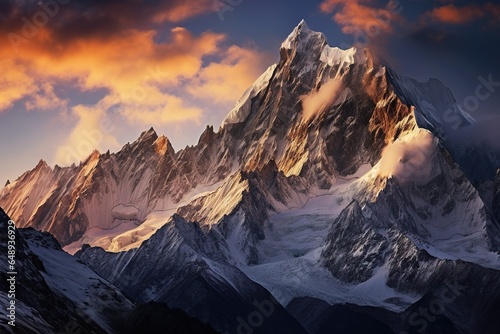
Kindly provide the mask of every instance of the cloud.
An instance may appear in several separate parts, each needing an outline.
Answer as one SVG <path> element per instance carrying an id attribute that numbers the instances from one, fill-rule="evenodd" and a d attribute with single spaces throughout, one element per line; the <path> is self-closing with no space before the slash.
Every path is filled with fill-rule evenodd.
<path id="1" fill-rule="evenodd" d="M 140 86 L 175 84 L 181 78 L 193 77 L 200 69 L 202 65 L 202 58 L 215 53 L 218 49 L 220 44 L 225 38 L 223 34 L 205 33 L 195 38 L 187 29 L 178 27 L 170 30 L 170 40 L 160 43 L 155 42 L 156 31 L 133 31 L 124 32 L 122 37 L 107 40 L 93 39 L 66 43 L 64 49 L 58 54 L 42 46 L 33 48 L 40 53 L 36 60 L 28 56 L 42 75 L 72 78 L 79 78 L 83 89 L 90 89 L 106 87 L 120 93 L 123 98 L 134 93 Z M 44 65 L 49 66 L 46 71 L 42 70 Z"/>
<path id="2" fill-rule="evenodd" d="M 126 119 L 130 124 L 142 124 L 146 125 L 155 124 L 165 124 L 188 121 L 193 121 L 198 124 L 200 124 L 203 111 L 199 107 L 191 106 L 181 98 L 174 95 L 159 93 L 161 92 L 151 92 L 151 94 L 156 94 L 161 96 L 161 100 L 156 103 L 126 104 L 122 104 L 119 108 L 118 114 Z"/>
<path id="3" fill-rule="evenodd" d="M 163 23 L 178 23 L 190 18 L 200 15 L 217 11 L 221 5 L 220 1 L 208 0 L 101 0 L 71 1 L 54 0 L 30 1 L 15 1 L 7 4 L 3 1 L 0 7 L 3 17 L 0 29 L 1 35 L 12 33 L 22 34 L 22 29 L 26 24 L 23 17 L 32 23 L 35 21 L 40 22 L 49 30 L 54 32 L 53 37 L 60 42 L 77 39 L 86 39 L 99 36 L 105 38 L 118 34 L 122 31 L 132 29 L 147 30 Z"/>
<path id="4" fill-rule="evenodd" d="M 318 91 L 305 95 L 301 97 L 302 107 L 302 116 L 305 121 L 309 120 L 322 111 L 333 104 L 337 98 L 339 93 L 343 87 L 342 80 L 337 78 L 332 78 L 324 84 L 321 87 Z"/>
<path id="5" fill-rule="evenodd" d="M 201 70 L 187 87 L 189 93 L 198 98 L 209 100 L 213 102 L 221 104 L 234 103 L 265 69 L 270 62 L 271 57 L 264 53 L 252 49 L 248 49 L 237 46 L 232 46 L 222 52 L 222 58 L 220 62 L 210 64 Z"/>
<path id="6" fill-rule="evenodd" d="M 207 0 L 189 1 L 175 1 L 174 5 L 166 8 L 161 12 L 154 16 L 153 21 L 161 23 L 164 22 L 172 22 L 177 23 L 194 16 L 209 12 L 214 12 L 220 9 L 224 4 L 222 1 Z"/>
<path id="7" fill-rule="evenodd" d="M 421 24 L 426 24 L 430 22 L 447 24 L 462 25 L 470 23 L 479 19 L 489 17 L 489 24 L 494 25 L 500 23 L 500 5 L 489 2 L 482 4 L 472 4 L 460 7 L 452 3 L 437 7 L 427 12 L 420 17 Z"/>
<path id="8" fill-rule="evenodd" d="M 35 93 L 37 89 L 35 83 L 35 81 L 26 68 L 13 59 L 5 58 L 0 63 L 0 71 L 2 74 L 0 77 L 0 112 L 4 111 L 13 106 L 15 102 L 27 95 Z M 0 57 L 2 54 L 0 51 Z"/>
<path id="9" fill-rule="evenodd" d="M 429 21 L 445 23 L 450 24 L 463 24 L 468 23 L 484 16 L 484 9 L 478 5 L 470 5 L 462 7 L 457 7 L 453 4 L 449 4 L 444 6 L 438 7 L 424 14 L 424 18 Z"/>
<path id="10" fill-rule="evenodd" d="M 103 1 L 70 2 L 65 6 L 59 5 L 57 14 L 49 18 L 46 24 L 34 25 L 33 16 L 42 9 L 34 0 L 0 5 L 4 21 L 0 27 L 0 69 L 2 73 L 0 80 L 0 112 L 9 110 L 17 102 L 22 102 L 28 111 L 53 111 L 60 121 L 69 118 L 74 124 L 68 139 L 57 150 L 56 159 L 58 163 L 77 162 L 84 159 L 95 148 L 102 150 L 118 148 L 116 139 L 111 132 L 101 133 L 99 125 L 101 120 L 113 117 L 119 121 L 141 126 L 162 126 L 173 123 L 190 122 L 200 124 L 205 111 L 200 101 L 209 101 L 211 105 L 232 102 L 256 79 L 269 62 L 267 55 L 252 48 L 225 44 L 227 35 L 210 31 L 194 35 L 184 27 L 174 26 L 168 30 L 158 24 L 171 23 L 215 10 L 213 1 L 150 1 L 147 6 L 141 0 Z M 72 105 L 72 98 L 79 93 L 90 93 L 101 90 L 105 95 L 95 104 Z M 22 18 L 27 18 L 29 27 L 23 26 Z M 13 41 L 7 34 L 17 34 Z"/>
<path id="11" fill-rule="evenodd" d="M 37 92 L 29 96 L 28 100 L 25 103 L 25 107 L 27 111 L 36 110 L 52 110 L 65 111 L 67 107 L 69 100 L 60 98 L 55 94 L 53 85 L 47 82 L 38 85 L 39 87 Z"/>
<path id="12" fill-rule="evenodd" d="M 37 88 L 35 82 L 77 81 L 77 88 L 83 91 L 90 91 L 103 88 L 107 89 L 115 104 L 121 103 L 125 109 L 135 108 L 139 115 L 146 109 L 150 113 L 143 113 L 145 122 L 150 120 L 148 115 L 158 114 L 170 104 L 176 106 L 169 117 L 164 116 L 156 118 L 159 123 L 194 119 L 199 120 L 200 110 L 184 107 L 185 103 L 178 101 L 171 92 L 182 86 L 197 98 L 209 99 L 217 103 L 236 99 L 258 76 L 269 62 L 265 54 L 254 50 L 236 46 L 223 47 L 221 43 L 225 40 L 226 35 L 209 32 L 194 37 L 186 28 L 176 27 L 171 30 L 168 39 L 163 42 L 155 42 L 156 31 L 140 31 L 134 30 L 123 32 L 121 37 L 106 39 L 98 38 L 70 41 L 59 47 L 51 43 L 50 31 L 46 40 L 37 39 L 21 46 L 16 61 L 0 65 L 5 66 L 3 86 L 10 88 L 0 93 L 0 108 L 7 109 L 16 101 L 33 94 L 26 107 L 30 109 L 40 108 L 47 109 L 50 103 L 56 107 L 57 98 L 52 89 Z M 10 48 L 4 44 L 0 49 L 0 55 L 8 53 Z M 204 57 L 212 56 L 211 62 L 204 63 Z M 139 116 L 133 116 L 134 121 L 140 120 Z"/>
<path id="13" fill-rule="evenodd" d="M 55 162 L 60 165 L 69 165 L 72 163 L 78 163 L 84 160 L 96 149 L 102 151 L 109 149 L 117 149 L 121 146 L 111 132 L 113 124 L 105 119 L 106 115 L 104 110 L 107 109 L 103 105 L 106 101 L 102 101 L 95 106 L 77 106 L 72 109 L 72 115 L 78 119 L 75 127 L 72 130 L 67 142 L 56 149 L 55 158 Z"/>
<path id="14" fill-rule="evenodd" d="M 50 31 L 46 40 L 36 39 L 20 47 L 20 52 L 15 59 L 2 63 L 3 75 L 0 81 L 0 86 L 5 87 L 0 94 L 0 109 L 5 110 L 11 107 L 16 101 L 27 98 L 25 105 L 28 110 L 64 109 L 67 101 L 56 96 L 52 86 L 44 83 L 76 82 L 76 88 L 82 91 L 92 91 L 96 89 L 106 89 L 113 106 L 120 104 L 124 110 L 134 110 L 138 115 L 126 114 L 135 121 L 151 122 L 151 115 L 156 115 L 156 124 L 162 124 L 174 121 L 199 120 L 200 110 L 189 108 L 169 93 L 168 89 L 186 81 L 193 80 L 202 69 L 204 57 L 221 52 L 220 43 L 225 39 L 225 35 L 208 32 L 195 37 L 186 29 L 178 27 L 171 29 L 169 41 L 158 43 L 154 40 L 156 31 L 124 31 L 122 38 L 76 40 L 67 42 L 62 46 L 51 44 Z M 10 53 L 8 45 L 2 44 L 0 48 L 0 56 Z M 175 106 L 169 113 L 168 117 L 161 114 L 168 105 Z"/>
<path id="15" fill-rule="evenodd" d="M 393 23 L 403 20 L 399 13 L 401 10 L 397 2 L 390 1 L 385 7 L 381 7 L 374 5 L 372 0 L 325 0 L 320 5 L 320 10 L 325 13 L 331 14 L 335 12 L 333 16 L 334 21 L 342 27 L 342 32 L 346 34 L 355 34 L 353 35 L 365 34 L 371 37 L 374 37 L 382 32 L 387 33 L 393 32 Z"/>
<path id="16" fill-rule="evenodd" d="M 433 135 L 429 132 L 423 129 L 419 129 L 386 146 L 383 151 L 381 159 L 379 163 L 379 175 L 383 177 L 394 176 L 402 186 L 411 182 L 415 182 L 419 184 L 424 184 L 429 181 L 433 173 L 433 162 L 436 152 L 436 144 Z"/>

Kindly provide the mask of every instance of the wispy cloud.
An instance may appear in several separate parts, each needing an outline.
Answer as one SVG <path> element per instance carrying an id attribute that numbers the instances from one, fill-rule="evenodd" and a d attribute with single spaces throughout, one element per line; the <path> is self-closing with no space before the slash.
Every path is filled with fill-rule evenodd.
<path id="1" fill-rule="evenodd" d="M 251 48 L 246 48 L 233 45 L 218 54 L 221 58 L 220 62 L 214 62 L 201 69 L 187 87 L 187 91 L 195 97 L 221 104 L 234 103 L 241 95 L 265 69 L 266 65 L 271 64 L 271 56 L 264 52 L 261 52 Z"/>
<path id="2" fill-rule="evenodd" d="M 63 143 L 56 149 L 55 156 L 55 162 L 60 165 L 69 165 L 84 160 L 93 150 L 97 149 L 102 151 L 106 149 L 116 149 L 120 147 L 119 143 L 114 136 L 110 133 L 102 130 L 102 121 L 105 116 L 105 112 L 101 102 L 95 106 L 77 106 L 72 109 L 72 113 L 78 120 L 75 126 L 72 130 L 67 141 Z"/>
<path id="3" fill-rule="evenodd" d="M 435 8 L 425 14 L 424 14 L 423 18 L 430 21 L 452 24 L 462 24 L 470 22 L 482 17 L 485 15 L 483 8 L 477 5 L 470 5 L 462 7 L 457 7 L 453 4 L 449 4 L 447 5 Z"/>
<path id="4" fill-rule="evenodd" d="M 0 112 L 4 111 L 11 107 L 18 100 L 29 94 L 36 92 L 37 88 L 35 84 L 35 81 L 28 71 L 28 69 L 20 64 L 15 59 L 4 58 L 0 63 L 0 71 L 2 72 L 2 76 L 0 76 Z M 0 57 L 2 54 L 0 51 Z"/>
<path id="5" fill-rule="evenodd" d="M 29 96 L 29 97 L 25 103 L 26 110 L 30 111 L 33 110 L 52 110 L 65 111 L 67 107 L 69 100 L 67 99 L 63 99 L 57 96 L 54 90 L 54 86 L 48 82 L 37 85 L 39 87 L 37 92 Z"/>
<path id="6" fill-rule="evenodd" d="M 384 177 L 393 176 L 402 184 L 407 184 L 411 182 L 415 182 L 419 184 L 423 184 L 429 181 L 432 174 L 433 163 L 433 159 L 436 153 L 436 146 L 433 135 L 426 130 L 421 129 L 409 134 L 386 146 L 383 151 L 379 164 L 379 174 Z"/>
<path id="7" fill-rule="evenodd" d="M 482 18 L 489 18 L 489 23 L 492 24 L 500 22 L 500 5 L 492 3 L 478 4 L 473 4 L 462 6 L 457 6 L 452 3 L 434 8 L 421 16 L 420 20 L 424 24 L 431 22 L 447 24 L 461 25 L 470 23 Z"/>
<path id="8" fill-rule="evenodd" d="M 307 95 L 301 97 L 302 107 L 302 116 L 304 120 L 309 120 L 322 111 L 327 107 L 333 104 L 337 98 L 339 93 L 343 87 L 342 80 L 334 78 L 323 84 L 319 90 L 311 93 Z"/>
<path id="9" fill-rule="evenodd" d="M 387 33 L 393 32 L 393 25 L 402 19 L 398 12 L 396 4 L 390 2 L 384 6 L 379 6 L 371 0 L 326 0 L 321 3 L 320 8 L 322 12 L 329 14 L 333 14 L 333 20 L 342 27 L 342 32 L 349 34 L 357 34 L 359 31 L 368 32 L 375 24 L 379 30 Z"/>

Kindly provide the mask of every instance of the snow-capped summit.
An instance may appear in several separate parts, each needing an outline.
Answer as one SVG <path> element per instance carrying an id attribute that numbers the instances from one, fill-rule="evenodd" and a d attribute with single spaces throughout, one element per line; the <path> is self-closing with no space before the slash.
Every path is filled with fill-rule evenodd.
<path id="1" fill-rule="evenodd" d="M 331 66 L 342 64 L 350 65 L 356 63 L 362 63 L 367 60 L 364 54 L 364 50 L 355 47 L 345 50 L 336 47 L 332 47 L 328 45 L 325 35 L 323 33 L 314 31 L 309 28 L 303 19 L 298 25 L 281 45 L 281 52 L 285 52 L 287 50 L 293 54 L 299 54 L 306 62 L 315 61 L 317 60 L 318 54 L 321 61 Z"/>
<path id="2" fill-rule="evenodd" d="M 281 45 L 281 48 L 288 49 L 293 49 L 295 48 L 300 51 L 303 51 L 310 39 L 314 38 L 315 42 L 326 43 L 326 38 L 323 33 L 310 30 L 305 20 L 301 20 L 300 22 L 294 29 Z"/>

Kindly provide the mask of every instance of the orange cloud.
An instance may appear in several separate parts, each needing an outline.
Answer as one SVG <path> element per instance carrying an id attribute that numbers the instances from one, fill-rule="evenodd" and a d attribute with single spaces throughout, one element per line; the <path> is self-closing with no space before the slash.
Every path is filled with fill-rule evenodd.
<path id="1" fill-rule="evenodd" d="M 189 93 L 198 98 L 210 100 L 213 102 L 222 104 L 229 103 L 234 103 L 265 69 L 270 62 L 271 57 L 266 54 L 251 49 L 247 49 L 237 46 L 232 46 L 223 52 L 223 57 L 221 61 L 216 63 L 212 63 L 200 71 L 192 82 L 186 87 Z"/>
<path id="2" fill-rule="evenodd" d="M 461 24 L 465 24 L 484 18 L 489 18 L 488 25 L 496 25 L 500 23 L 500 4 L 496 4 L 491 2 L 484 4 L 474 4 L 461 7 L 458 7 L 453 4 L 449 4 L 438 7 L 422 15 L 420 19 L 421 23 L 435 22 L 439 23 L 460 25 Z"/>
<path id="3" fill-rule="evenodd" d="M 223 4 L 223 1 L 203 0 L 199 0 L 195 2 L 189 1 L 177 1 L 175 6 L 169 7 L 157 14 L 153 17 L 153 21 L 159 23 L 166 22 L 170 22 L 177 23 L 189 18 L 195 16 L 208 12 L 214 12 L 220 9 Z"/>
<path id="4" fill-rule="evenodd" d="M 77 39 L 61 45 L 52 42 L 50 33 L 43 39 L 34 39 L 19 47 L 19 52 L 14 60 L 2 63 L 1 67 L 5 67 L 1 81 L 6 88 L 0 94 L 0 108 L 4 110 L 12 105 L 16 101 L 34 94 L 26 106 L 29 110 L 38 106 L 42 109 L 47 109 L 57 101 L 52 88 L 39 83 L 50 82 L 77 80 L 79 88 L 83 91 L 106 87 L 117 101 L 124 104 L 151 106 L 161 104 L 165 94 L 165 89 L 178 83 L 182 80 L 192 78 L 202 69 L 202 57 L 219 52 L 220 44 L 225 38 L 223 34 L 206 33 L 196 37 L 183 28 L 174 28 L 171 32 L 170 40 L 163 43 L 154 42 L 156 31 L 139 31 L 135 30 L 124 32 L 121 38 L 93 39 Z M 0 45 L 0 56 L 11 55 L 12 51 L 7 44 Z"/>
<path id="5" fill-rule="evenodd" d="M 0 112 L 4 111 L 11 107 L 18 100 L 29 94 L 34 93 L 37 89 L 34 80 L 28 71 L 28 69 L 18 63 L 15 59 L 11 59 L 4 57 L 0 63 L 0 71 L 2 74 L 0 77 Z"/>
<path id="6" fill-rule="evenodd" d="M 169 41 L 162 43 L 154 42 L 156 31 L 143 31 L 131 30 L 113 38 L 103 39 L 94 38 L 90 39 L 69 41 L 63 45 L 58 45 L 50 42 L 50 36 L 47 41 L 36 39 L 20 47 L 17 59 L 39 76 L 66 79 L 78 78 L 83 89 L 90 89 L 106 87 L 115 90 L 123 95 L 132 94 L 132 89 L 139 85 L 175 83 L 180 77 L 191 77 L 198 72 L 202 64 L 202 57 L 215 53 L 219 49 L 219 45 L 225 38 L 223 34 L 206 33 L 194 38 L 185 28 L 173 28 L 171 32 Z M 4 48 L 4 53 L 10 51 Z"/>
<path id="7" fill-rule="evenodd" d="M 431 21 L 444 23 L 451 24 L 464 24 L 475 20 L 484 16 L 485 15 L 484 8 L 477 5 L 470 5 L 462 7 L 457 7 L 453 4 L 450 4 L 436 8 L 429 12 L 425 14 L 425 18 Z"/>
<path id="8" fill-rule="evenodd" d="M 56 151 L 56 161 L 61 164 L 81 161 L 96 148 L 102 150 L 118 148 L 118 142 L 111 131 L 102 131 L 100 124 L 111 116 L 116 121 L 137 125 L 158 126 L 189 121 L 200 124 L 205 111 L 199 105 L 201 99 L 217 104 L 233 101 L 258 77 L 269 61 L 263 54 L 250 48 L 223 45 L 227 35 L 211 32 L 194 35 L 183 27 L 175 27 L 160 36 L 158 24 L 168 22 L 178 22 L 194 16 L 216 11 L 221 2 L 210 0 L 189 1 L 181 0 L 154 1 L 146 6 L 143 0 L 89 0 L 81 3 L 71 2 L 58 8 L 58 14 L 43 24 L 26 28 L 21 20 L 24 16 L 30 20 L 42 4 L 19 2 L 6 7 L 0 33 L 0 112 L 8 110 L 17 102 L 22 102 L 27 110 L 52 110 L 59 119 L 73 123 L 71 133 Z M 60 96 L 55 88 L 63 85 L 80 92 L 104 91 L 104 97 L 95 104 L 68 107 L 71 101 Z"/>
<path id="9" fill-rule="evenodd" d="M 109 126 L 104 122 L 105 114 L 104 101 L 102 101 L 94 106 L 77 106 L 72 109 L 72 113 L 78 120 L 75 126 L 72 130 L 66 142 L 56 149 L 55 154 L 55 163 L 65 166 L 85 160 L 95 149 L 102 151 L 109 149 L 117 149 L 121 146 L 106 126 Z"/>
<path id="10" fill-rule="evenodd" d="M 149 103 L 145 105 L 143 103 L 138 107 L 140 111 L 132 105 L 123 105 L 119 111 L 120 115 L 124 116 L 130 123 L 135 124 L 139 123 L 148 124 L 164 124 L 187 121 L 193 121 L 199 124 L 200 123 L 203 112 L 200 108 L 193 106 L 180 97 L 168 94 L 161 94 L 162 99 L 160 103 L 155 105 Z"/>
<path id="11" fill-rule="evenodd" d="M 105 89 L 105 96 L 96 105 L 78 105 L 68 110 L 75 124 L 69 137 L 57 150 L 56 162 L 66 164 L 84 159 L 95 148 L 102 150 L 118 148 L 118 142 L 112 133 L 99 131 L 99 122 L 111 113 L 130 124 L 136 124 L 161 126 L 167 124 L 190 121 L 200 124 L 204 111 L 192 101 L 203 99 L 215 103 L 233 102 L 258 76 L 268 62 L 266 57 L 257 51 L 236 46 L 223 46 L 227 35 L 209 32 L 195 36 L 184 28 L 175 26 L 164 41 L 157 42 L 157 31 L 153 29 L 145 30 L 131 29 L 112 36 L 92 36 L 70 39 L 62 42 L 50 28 L 41 29 L 36 37 L 18 45 L 16 54 L 9 43 L 0 44 L 0 58 L 6 59 L 0 65 L 3 74 L 0 80 L 0 111 L 9 109 L 17 101 L 23 100 L 26 110 L 41 110 L 66 111 L 69 101 L 58 96 L 54 86 L 72 83 L 74 89 L 84 92 Z M 205 63 L 209 55 L 212 62 Z"/>
<path id="12" fill-rule="evenodd" d="M 237 46 L 231 46 L 226 49 L 220 46 L 226 35 L 208 32 L 196 37 L 184 28 L 172 28 L 169 40 L 159 44 L 154 41 L 156 31 L 128 31 L 118 38 L 76 40 L 67 42 L 62 46 L 52 44 L 50 32 L 45 39 L 36 39 L 20 46 L 17 61 L 23 65 L 23 70 L 30 70 L 32 77 L 40 81 L 50 78 L 61 80 L 77 80 L 81 90 L 92 90 L 98 88 L 108 88 L 120 102 L 139 108 L 154 105 L 159 106 L 166 97 L 166 91 L 189 81 L 186 90 L 198 98 L 208 98 L 216 102 L 233 102 L 262 72 L 269 61 L 267 54 Z M 39 90 L 35 87 L 26 87 L 15 94 L 10 92 L 8 102 L 2 103 L 5 109 L 14 101 Z M 202 59 L 210 54 L 220 59 L 203 66 Z M 12 52 L 5 44 L 0 50 L 0 55 Z M 9 86 L 15 87 L 20 80 L 13 77 Z M 24 74 L 24 80 L 33 85 L 33 80 Z M 10 71 L 18 76 L 22 71 Z M 42 97 L 38 96 L 37 100 L 42 103 Z M 7 79 L 11 76 L 7 71 Z"/>
<path id="13" fill-rule="evenodd" d="M 352 1 L 346 0 L 325 0 L 320 5 L 320 10 L 325 13 L 331 14 L 335 12 L 333 16 L 334 21 L 341 25 L 343 33 L 350 34 L 358 34 L 362 33 L 372 37 L 382 32 L 389 33 L 393 31 L 393 27 L 394 22 L 403 20 L 399 14 L 401 8 L 394 2 L 389 2 L 385 8 L 379 8 L 373 5 L 373 0 L 356 0 Z"/>

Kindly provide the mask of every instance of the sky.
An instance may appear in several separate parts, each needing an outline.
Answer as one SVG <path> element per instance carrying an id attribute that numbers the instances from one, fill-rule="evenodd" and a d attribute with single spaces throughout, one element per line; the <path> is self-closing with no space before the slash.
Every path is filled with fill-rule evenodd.
<path id="1" fill-rule="evenodd" d="M 13 180 L 43 159 L 50 165 L 65 166 L 83 160 L 95 149 L 117 151 L 126 143 L 134 141 L 141 132 L 153 127 L 159 135 L 166 135 L 176 150 L 195 144 L 207 124 L 217 129 L 236 101 L 265 69 L 279 60 L 279 46 L 301 19 L 305 19 L 310 28 L 324 33 L 330 45 L 342 47 L 368 47 L 399 73 L 423 81 L 432 77 L 440 79 L 453 91 L 458 102 L 476 119 L 498 133 L 500 93 L 500 4 L 490 1 L 431 0 L 427 1 L 331 0 L 196 0 L 38 0 L 0 1 L 0 152 L 3 158 L 0 169 L 0 188 L 8 179 Z M 488 83 L 487 97 L 478 99 L 478 85 Z"/>

